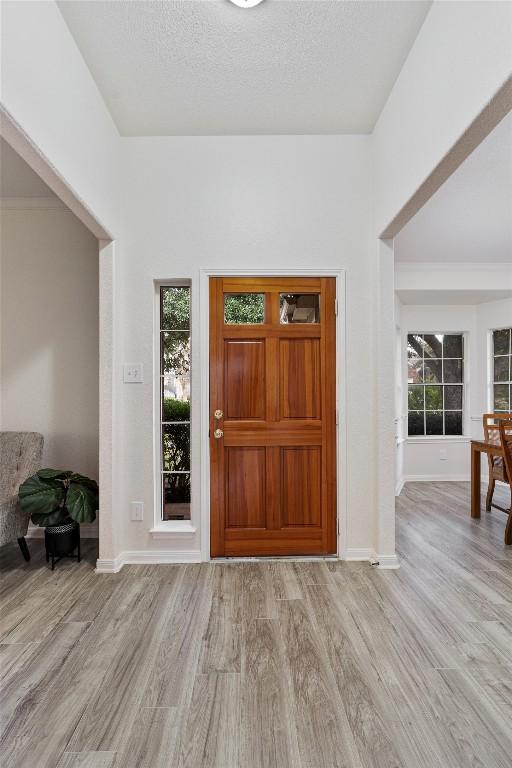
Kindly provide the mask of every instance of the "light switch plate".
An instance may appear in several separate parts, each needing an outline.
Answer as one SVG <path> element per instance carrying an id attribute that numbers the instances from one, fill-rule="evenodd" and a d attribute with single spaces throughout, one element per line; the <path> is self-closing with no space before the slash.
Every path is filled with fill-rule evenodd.
<path id="1" fill-rule="evenodd" d="M 143 363 L 131 363 L 129 364 L 124 364 L 123 369 L 123 383 L 143 383 Z"/>
<path id="2" fill-rule="evenodd" d="M 142 521 L 144 512 L 144 506 L 143 502 L 131 502 L 131 521 Z"/>

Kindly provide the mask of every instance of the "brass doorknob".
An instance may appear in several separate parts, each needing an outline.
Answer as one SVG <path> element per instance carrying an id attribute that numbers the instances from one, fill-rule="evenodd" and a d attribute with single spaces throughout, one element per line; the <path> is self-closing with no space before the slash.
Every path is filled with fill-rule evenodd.
<path id="1" fill-rule="evenodd" d="M 214 431 L 214 435 L 215 439 L 219 439 L 222 438 L 224 433 L 223 432 L 221 429 L 217 429 Z"/>
<path id="2" fill-rule="evenodd" d="M 219 420 L 223 418 L 223 414 L 222 410 L 218 409 L 214 411 L 214 416 L 216 420 Z"/>

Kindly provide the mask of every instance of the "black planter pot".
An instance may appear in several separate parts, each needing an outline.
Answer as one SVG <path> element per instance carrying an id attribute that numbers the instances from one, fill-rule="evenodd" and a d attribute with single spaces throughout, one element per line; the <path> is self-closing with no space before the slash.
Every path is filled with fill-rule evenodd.
<path id="1" fill-rule="evenodd" d="M 53 571 L 56 562 L 64 557 L 76 558 L 80 563 L 80 529 L 79 524 L 70 519 L 61 524 L 54 526 L 46 526 L 45 532 L 46 561 L 51 561 Z"/>

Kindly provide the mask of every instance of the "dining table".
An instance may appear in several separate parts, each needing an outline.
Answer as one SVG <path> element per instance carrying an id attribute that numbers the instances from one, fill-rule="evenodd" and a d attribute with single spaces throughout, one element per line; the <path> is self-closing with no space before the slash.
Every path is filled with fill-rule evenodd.
<path id="1" fill-rule="evenodd" d="M 481 454 L 484 453 L 488 455 L 504 457 L 504 452 L 500 442 L 485 441 L 477 440 L 471 440 L 471 518 L 480 518 L 481 508 Z"/>

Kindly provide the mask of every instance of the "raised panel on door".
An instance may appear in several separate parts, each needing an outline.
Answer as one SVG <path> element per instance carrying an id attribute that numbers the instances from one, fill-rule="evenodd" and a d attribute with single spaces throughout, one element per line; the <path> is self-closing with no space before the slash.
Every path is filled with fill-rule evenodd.
<path id="1" fill-rule="evenodd" d="M 245 340 L 226 339 L 224 343 L 225 349 L 225 419 L 263 419 L 265 414 L 265 341 L 261 339 Z"/>
<path id="2" fill-rule="evenodd" d="M 266 471 L 265 448 L 253 447 L 232 447 L 226 449 L 225 467 L 226 471 L 226 528 L 266 528 Z"/>
<path id="3" fill-rule="evenodd" d="M 280 356 L 279 374 L 280 378 L 280 411 L 282 419 L 318 419 L 321 415 L 321 365 L 320 342 L 319 338 L 306 339 L 302 338 L 285 339 L 281 338 L 279 342 Z"/>
<path id="4" fill-rule="evenodd" d="M 316 445 L 311 447 L 303 447 L 283 448 L 281 458 L 281 523 L 282 527 L 297 526 L 321 526 L 321 447 Z"/>

